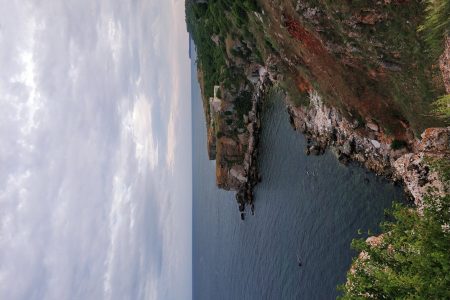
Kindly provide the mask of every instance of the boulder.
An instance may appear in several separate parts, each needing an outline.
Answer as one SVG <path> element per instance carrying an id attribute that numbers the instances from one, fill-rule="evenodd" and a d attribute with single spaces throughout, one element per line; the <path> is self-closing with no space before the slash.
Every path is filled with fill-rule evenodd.
<path id="1" fill-rule="evenodd" d="M 379 149 L 381 146 L 380 142 L 376 140 L 370 140 L 371 144 L 376 148 Z"/>

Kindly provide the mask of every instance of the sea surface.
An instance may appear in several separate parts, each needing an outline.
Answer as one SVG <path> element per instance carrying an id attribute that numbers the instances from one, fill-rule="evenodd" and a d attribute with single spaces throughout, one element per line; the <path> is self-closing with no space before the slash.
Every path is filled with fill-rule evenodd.
<path id="1" fill-rule="evenodd" d="M 345 276 L 356 253 L 350 247 L 351 239 L 360 236 L 357 231 L 378 233 L 378 225 L 384 218 L 384 209 L 391 207 L 392 200 L 404 200 L 402 189 L 356 165 L 344 166 L 329 152 L 321 156 L 308 156 L 304 154 L 305 138 L 291 128 L 281 95 L 276 93 L 266 101 L 263 116 L 259 164 L 262 181 L 255 189 L 255 216 L 247 213 L 245 221 L 241 221 L 233 192 L 220 191 L 215 184 L 215 161 L 209 161 L 206 149 L 206 130 L 194 62 L 192 72 L 193 154 L 193 299 L 334 299 L 339 293 L 336 286 L 345 282 Z M 297 256 L 304 264 L 298 267 Z"/>

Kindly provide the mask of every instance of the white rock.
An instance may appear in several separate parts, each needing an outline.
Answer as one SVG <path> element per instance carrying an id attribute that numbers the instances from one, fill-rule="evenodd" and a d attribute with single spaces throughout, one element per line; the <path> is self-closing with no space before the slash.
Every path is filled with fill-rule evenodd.
<path id="1" fill-rule="evenodd" d="M 377 148 L 377 149 L 381 147 L 381 146 L 380 142 L 379 142 L 375 140 L 371 140 L 372 145 L 376 148 Z"/>

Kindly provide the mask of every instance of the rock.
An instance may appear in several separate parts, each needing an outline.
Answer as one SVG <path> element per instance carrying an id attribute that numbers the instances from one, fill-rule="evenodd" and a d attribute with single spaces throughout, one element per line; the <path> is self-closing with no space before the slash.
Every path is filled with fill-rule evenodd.
<path id="1" fill-rule="evenodd" d="M 428 183 L 428 180 L 425 178 L 419 178 L 418 183 L 419 186 L 422 187 Z"/>
<path id="2" fill-rule="evenodd" d="M 402 69 L 400 65 L 394 62 L 386 61 L 380 61 L 379 63 L 383 68 L 388 70 L 391 71 L 396 72 L 400 72 Z"/>
<path id="3" fill-rule="evenodd" d="M 367 122 L 366 125 L 366 127 L 372 130 L 373 131 L 378 132 L 379 130 L 379 126 L 373 122 Z"/>
<path id="4" fill-rule="evenodd" d="M 366 239 L 366 243 L 371 246 L 373 247 L 377 247 L 382 244 L 383 234 L 382 234 L 378 236 L 371 236 Z"/>
<path id="5" fill-rule="evenodd" d="M 339 156 L 338 154 L 338 158 L 339 162 L 343 164 L 344 165 L 348 165 L 350 161 L 350 160 L 349 156 L 346 155 L 342 153 Z"/>
<path id="6" fill-rule="evenodd" d="M 230 171 L 230 176 L 236 178 L 239 182 L 244 183 L 246 183 L 248 179 L 246 175 L 246 173 L 244 167 L 240 165 L 233 165 L 233 166 Z"/>
<path id="7" fill-rule="evenodd" d="M 314 145 L 310 147 L 309 150 L 312 155 L 320 155 L 321 151 L 320 152 L 320 147 L 319 147 L 315 145 Z"/>
<path id="8" fill-rule="evenodd" d="M 250 122 L 249 124 L 248 122 L 247 129 L 249 133 L 251 137 L 252 136 L 254 132 L 254 123 Z"/>
<path id="9" fill-rule="evenodd" d="M 381 146 L 380 142 L 379 142 L 376 140 L 372 140 L 370 141 L 375 148 L 379 149 Z"/>
<path id="10" fill-rule="evenodd" d="M 347 155 L 351 155 L 353 151 L 353 140 L 346 140 L 346 141 L 343 146 L 342 150 L 343 154 Z"/>
<path id="11" fill-rule="evenodd" d="M 296 129 L 296 128 L 293 116 L 291 115 L 289 115 L 289 121 L 291 126 L 295 131 Z"/>
<path id="12" fill-rule="evenodd" d="M 419 145 L 419 150 L 426 152 L 439 152 L 448 153 L 450 150 L 450 127 L 445 128 L 429 128 L 424 131 L 421 136 L 422 139 Z"/>
<path id="13" fill-rule="evenodd" d="M 239 143 L 242 145 L 248 145 L 249 141 L 249 137 L 247 133 L 241 133 L 243 134 L 238 134 Z"/>

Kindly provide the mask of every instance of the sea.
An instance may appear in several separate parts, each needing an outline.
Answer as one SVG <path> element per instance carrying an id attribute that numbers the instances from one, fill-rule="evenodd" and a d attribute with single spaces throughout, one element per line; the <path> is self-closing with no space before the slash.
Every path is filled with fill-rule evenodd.
<path id="1" fill-rule="evenodd" d="M 215 162 L 207 159 L 205 119 L 196 73 L 195 59 L 192 60 L 193 182 L 193 299 L 203 300 L 237 299 L 335 299 L 339 294 L 337 286 L 344 283 L 352 260 L 357 254 L 350 246 L 352 239 L 379 233 L 379 223 L 386 219 L 385 209 L 390 208 L 393 201 L 404 201 L 405 197 L 401 188 L 355 164 L 344 166 L 328 151 L 322 156 L 307 156 L 304 152 L 306 142 L 303 135 L 294 131 L 290 125 L 282 94 L 274 92 L 264 103 L 260 144 L 259 169 L 263 180 L 255 187 L 255 215 L 247 214 L 245 220 L 241 221 L 234 193 L 218 189 L 215 183 Z"/>

